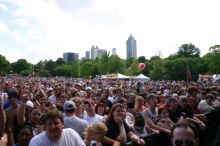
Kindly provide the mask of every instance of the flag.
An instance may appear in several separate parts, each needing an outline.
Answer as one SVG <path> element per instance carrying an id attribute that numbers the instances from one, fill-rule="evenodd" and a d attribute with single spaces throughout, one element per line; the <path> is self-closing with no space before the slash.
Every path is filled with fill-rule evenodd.
<path id="1" fill-rule="evenodd" d="M 192 75 L 190 68 L 188 64 L 186 64 L 186 67 L 187 79 L 189 81 L 193 80 Z"/>

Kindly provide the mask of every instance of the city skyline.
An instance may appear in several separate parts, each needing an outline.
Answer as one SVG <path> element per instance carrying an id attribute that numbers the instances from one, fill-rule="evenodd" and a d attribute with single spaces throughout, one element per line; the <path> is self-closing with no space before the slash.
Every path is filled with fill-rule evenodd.
<path id="1" fill-rule="evenodd" d="M 144 56 L 148 59 L 159 52 L 163 58 L 175 53 L 182 44 L 191 43 L 201 50 L 201 55 L 206 54 L 211 46 L 215 45 L 220 43 L 220 20 L 218 19 L 220 1 L 216 0 L 207 1 L 195 0 L 187 0 L 183 1 L 169 0 L 165 1 L 159 0 L 149 1 L 151 0 L 141 0 L 137 1 L 129 0 L 108 0 L 104 1 L 98 0 L 86 0 L 82 1 L 74 0 L 39 0 L 35 1 L 31 0 L 0 0 L 0 53 L 7 58 L 10 62 L 14 62 L 21 58 L 23 58 L 32 63 L 36 63 L 41 60 L 55 60 L 60 57 L 65 52 L 78 52 L 80 58 L 85 56 L 85 51 L 91 50 L 91 44 L 97 44 L 111 53 L 112 48 L 117 48 L 117 53 L 121 58 L 126 59 L 126 41 L 129 35 L 133 34 L 138 43 L 137 48 L 137 57 Z"/>

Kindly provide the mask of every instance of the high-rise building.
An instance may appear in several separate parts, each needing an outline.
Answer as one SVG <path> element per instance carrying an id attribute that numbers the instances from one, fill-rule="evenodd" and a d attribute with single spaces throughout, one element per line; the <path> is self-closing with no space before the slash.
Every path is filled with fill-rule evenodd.
<path id="1" fill-rule="evenodd" d="M 90 59 L 90 51 L 86 51 L 85 54 L 85 59 Z"/>
<path id="2" fill-rule="evenodd" d="M 133 57 L 131 58 L 137 58 L 137 54 L 136 41 L 132 35 L 133 34 L 131 34 L 126 43 L 127 47 L 127 58 Z"/>
<path id="3" fill-rule="evenodd" d="M 63 53 L 63 59 L 67 64 L 68 62 L 68 64 L 73 62 L 74 60 L 78 61 L 79 59 L 79 54 L 78 53 L 66 52 L 67 53 Z"/>
<path id="4" fill-rule="evenodd" d="M 105 54 L 107 54 L 107 50 L 101 49 L 99 49 L 98 52 L 98 56 L 96 57 L 100 58 Z"/>
<path id="5" fill-rule="evenodd" d="M 113 48 L 112 51 L 112 55 L 114 56 L 118 55 L 116 53 L 116 48 Z"/>
<path id="6" fill-rule="evenodd" d="M 95 60 L 98 56 L 98 50 L 99 50 L 98 46 L 94 47 L 94 44 L 91 49 L 91 59 Z"/>
<path id="7" fill-rule="evenodd" d="M 79 53 L 74 53 L 73 52 L 74 56 L 73 60 L 75 61 L 79 61 Z"/>

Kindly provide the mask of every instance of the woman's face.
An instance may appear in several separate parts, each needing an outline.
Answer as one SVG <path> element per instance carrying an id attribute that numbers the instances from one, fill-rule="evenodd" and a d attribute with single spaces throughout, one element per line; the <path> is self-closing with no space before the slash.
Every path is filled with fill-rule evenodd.
<path id="1" fill-rule="evenodd" d="M 114 118 L 119 117 L 124 118 L 125 116 L 125 109 L 123 107 L 119 106 L 118 106 L 113 113 L 113 116 Z"/>

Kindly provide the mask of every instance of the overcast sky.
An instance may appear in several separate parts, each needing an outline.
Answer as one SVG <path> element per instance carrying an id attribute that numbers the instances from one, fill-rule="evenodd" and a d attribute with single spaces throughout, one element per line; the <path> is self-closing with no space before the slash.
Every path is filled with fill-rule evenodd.
<path id="1" fill-rule="evenodd" d="M 55 60 L 65 52 L 72 52 L 79 53 L 80 57 L 85 56 L 85 51 L 90 50 L 93 45 L 98 46 L 111 52 L 112 48 L 116 48 L 118 55 L 122 58 L 126 58 L 126 41 L 131 33 L 137 41 L 137 55 L 149 58 L 161 51 L 162 57 L 166 57 L 177 52 L 179 46 L 185 43 L 191 43 L 200 49 L 202 55 L 208 52 L 209 47 L 220 43 L 220 8 L 220 0 L 0 0 L 0 54 L 4 55 L 11 63 L 21 58 L 27 59 L 30 63 L 35 63 L 40 60 L 51 59 Z"/>

